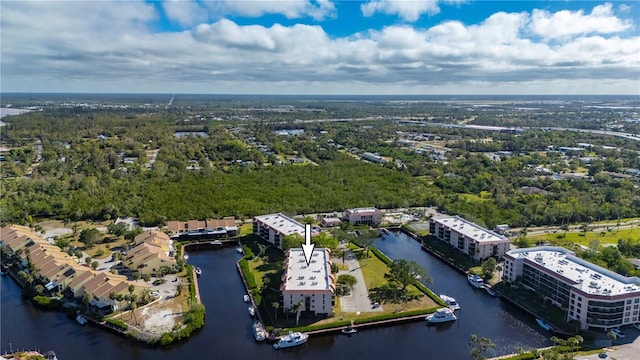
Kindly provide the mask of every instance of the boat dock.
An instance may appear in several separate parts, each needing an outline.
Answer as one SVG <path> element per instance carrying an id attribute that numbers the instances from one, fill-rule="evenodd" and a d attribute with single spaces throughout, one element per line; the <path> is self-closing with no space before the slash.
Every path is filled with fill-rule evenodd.
<path id="1" fill-rule="evenodd" d="M 417 315 L 413 315 L 399 318 L 390 319 L 361 323 L 354 323 L 353 326 L 351 325 L 340 326 L 331 328 L 316 330 L 309 331 L 305 333 L 309 335 L 323 335 L 337 333 L 342 332 L 342 330 L 349 328 L 361 329 L 366 328 L 371 328 L 380 326 L 400 323 L 407 322 L 420 321 L 424 321 L 425 317 L 428 313 L 425 313 Z"/>

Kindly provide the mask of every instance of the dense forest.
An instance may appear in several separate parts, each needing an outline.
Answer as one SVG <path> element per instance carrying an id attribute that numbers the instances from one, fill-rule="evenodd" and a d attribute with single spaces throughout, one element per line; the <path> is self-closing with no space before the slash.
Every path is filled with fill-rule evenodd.
<path id="1" fill-rule="evenodd" d="M 616 175 L 628 168 L 640 168 L 640 141 L 590 134 L 529 129 L 518 134 L 439 126 L 438 121 L 457 122 L 473 113 L 472 109 L 429 103 L 425 105 L 388 103 L 308 102 L 293 108 L 272 103 L 235 103 L 230 100 L 204 104 L 196 102 L 168 107 L 156 106 L 49 106 L 37 111 L 4 119 L 7 124 L 0 134 L 4 148 L 0 221 L 26 223 L 41 218 L 80 220 L 135 216 L 148 226 L 170 220 L 230 216 L 245 217 L 279 211 L 291 214 L 340 211 L 347 207 L 370 206 L 385 208 L 431 205 L 449 213 L 459 214 L 488 227 L 505 222 L 513 226 L 556 225 L 640 216 L 637 178 Z M 438 140 L 427 143 L 441 152 L 439 159 L 407 145 L 407 139 L 423 133 Z M 566 154 L 548 149 L 589 143 L 591 147 L 581 154 Z M 382 165 L 360 160 L 362 152 L 376 152 L 390 161 Z M 582 172 L 584 176 L 552 177 L 537 170 L 541 166 L 556 174 Z M 276 130 L 303 129 L 299 136 L 281 136 Z M 305 121 L 305 119 L 361 118 L 357 121 Z M 479 123 L 487 123 L 488 112 L 474 118 Z M 624 115 L 607 112 L 612 121 L 619 121 Z M 423 123 L 404 122 L 405 118 L 418 116 Z M 584 116 L 586 123 L 595 124 L 595 116 Z M 513 153 L 509 156 L 494 156 L 497 151 Z M 555 125 L 553 112 L 545 121 Z M 188 136 L 176 136 L 176 132 L 190 132 Z"/>

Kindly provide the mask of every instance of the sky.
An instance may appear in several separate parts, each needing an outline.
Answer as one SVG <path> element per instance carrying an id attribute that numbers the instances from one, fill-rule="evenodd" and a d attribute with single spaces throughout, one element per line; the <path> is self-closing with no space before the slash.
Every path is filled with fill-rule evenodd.
<path id="1" fill-rule="evenodd" d="M 459 94 L 640 94 L 640 2 L 636 0 L 593 1 L 375 0 L 349 1 L 319 0 L 233 0 L 199 1 L 189 0 L 157 1 L 129 0 L 61 1 L 1 0 L 0 5 L 0 92 L 274 94 L 416 95 Z"/>

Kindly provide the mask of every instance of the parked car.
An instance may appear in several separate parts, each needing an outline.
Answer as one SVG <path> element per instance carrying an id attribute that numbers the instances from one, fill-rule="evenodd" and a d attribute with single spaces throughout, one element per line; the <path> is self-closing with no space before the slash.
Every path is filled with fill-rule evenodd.
<path id="1" fill-rule="evenodd" d="M 609 330 L 611 331 L 615 334 L 617 338 L 624 338 L 627 336 L 618 328 L 613 328 Z"/>

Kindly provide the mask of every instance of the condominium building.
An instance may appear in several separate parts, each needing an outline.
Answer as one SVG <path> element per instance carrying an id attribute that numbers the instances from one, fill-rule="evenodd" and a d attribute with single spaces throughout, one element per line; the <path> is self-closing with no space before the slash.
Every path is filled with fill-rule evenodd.
<path id="1" fill-rule="evenodd" d="M 382 211 L 372 207 L 368 208 L 361 208 L 349 209 L 345 210 L 343 216 L 344 220 L 349 222 L 352 225 L 375 225 L 379 224 L 382 217 Z"/>
<path id="2" fill-rule="evenodd" d="M 566 311 L 566 321 L 579 321 L 581 329 L 607 329 L 640 322 L 640 277 L 626 277 L 576 257 L 574 252 L 563 248 L 543 246 L 539 247 L 510 250 L 505 256 L 503 280 L 513 285 L 520 285 L 539 293 L 547 300 Z"/>
<path id="3" fill-rule="evenodd" d="M 331 272 L 330 249 L 318 248 L 313 251 L 309 265 L 308 266 L 302 248 L 292 248 L 287 252 L 284 267 L 284 272 L 282 276 L 282 283 L 280 288 L 282 295 L 282 307 L 286 310 L 292 310 L 297 303 L 302 303 L 302 311 L 313 313 L 316 315 L 324 315 L 330 313 L 335 303 L 335 281 L 334 276 Z"/>
<path id="4" fill-rule="evenodd" d="M 278 247 L 282 247 L 282 243 L 285 236 L 297 233 L 304 238 L 305 234 L 305 228 L 303 224 L 281 213 L 275 213 L 277 214 L 272 214 L 257 216 L 253 218 L 253 232 L 266 241 L 270 242 Z"/>
<path id="5" fill-rule="evenodd" d="M 494 257 L 501 258 L 510 249 L 510 243 L 509 239 L 505 237 L 458 216 L 437 216 L 430 219 L 430 234 L 443 241 L 460 251 L 476 260 L 481 261 L 490 257 Z"/>

